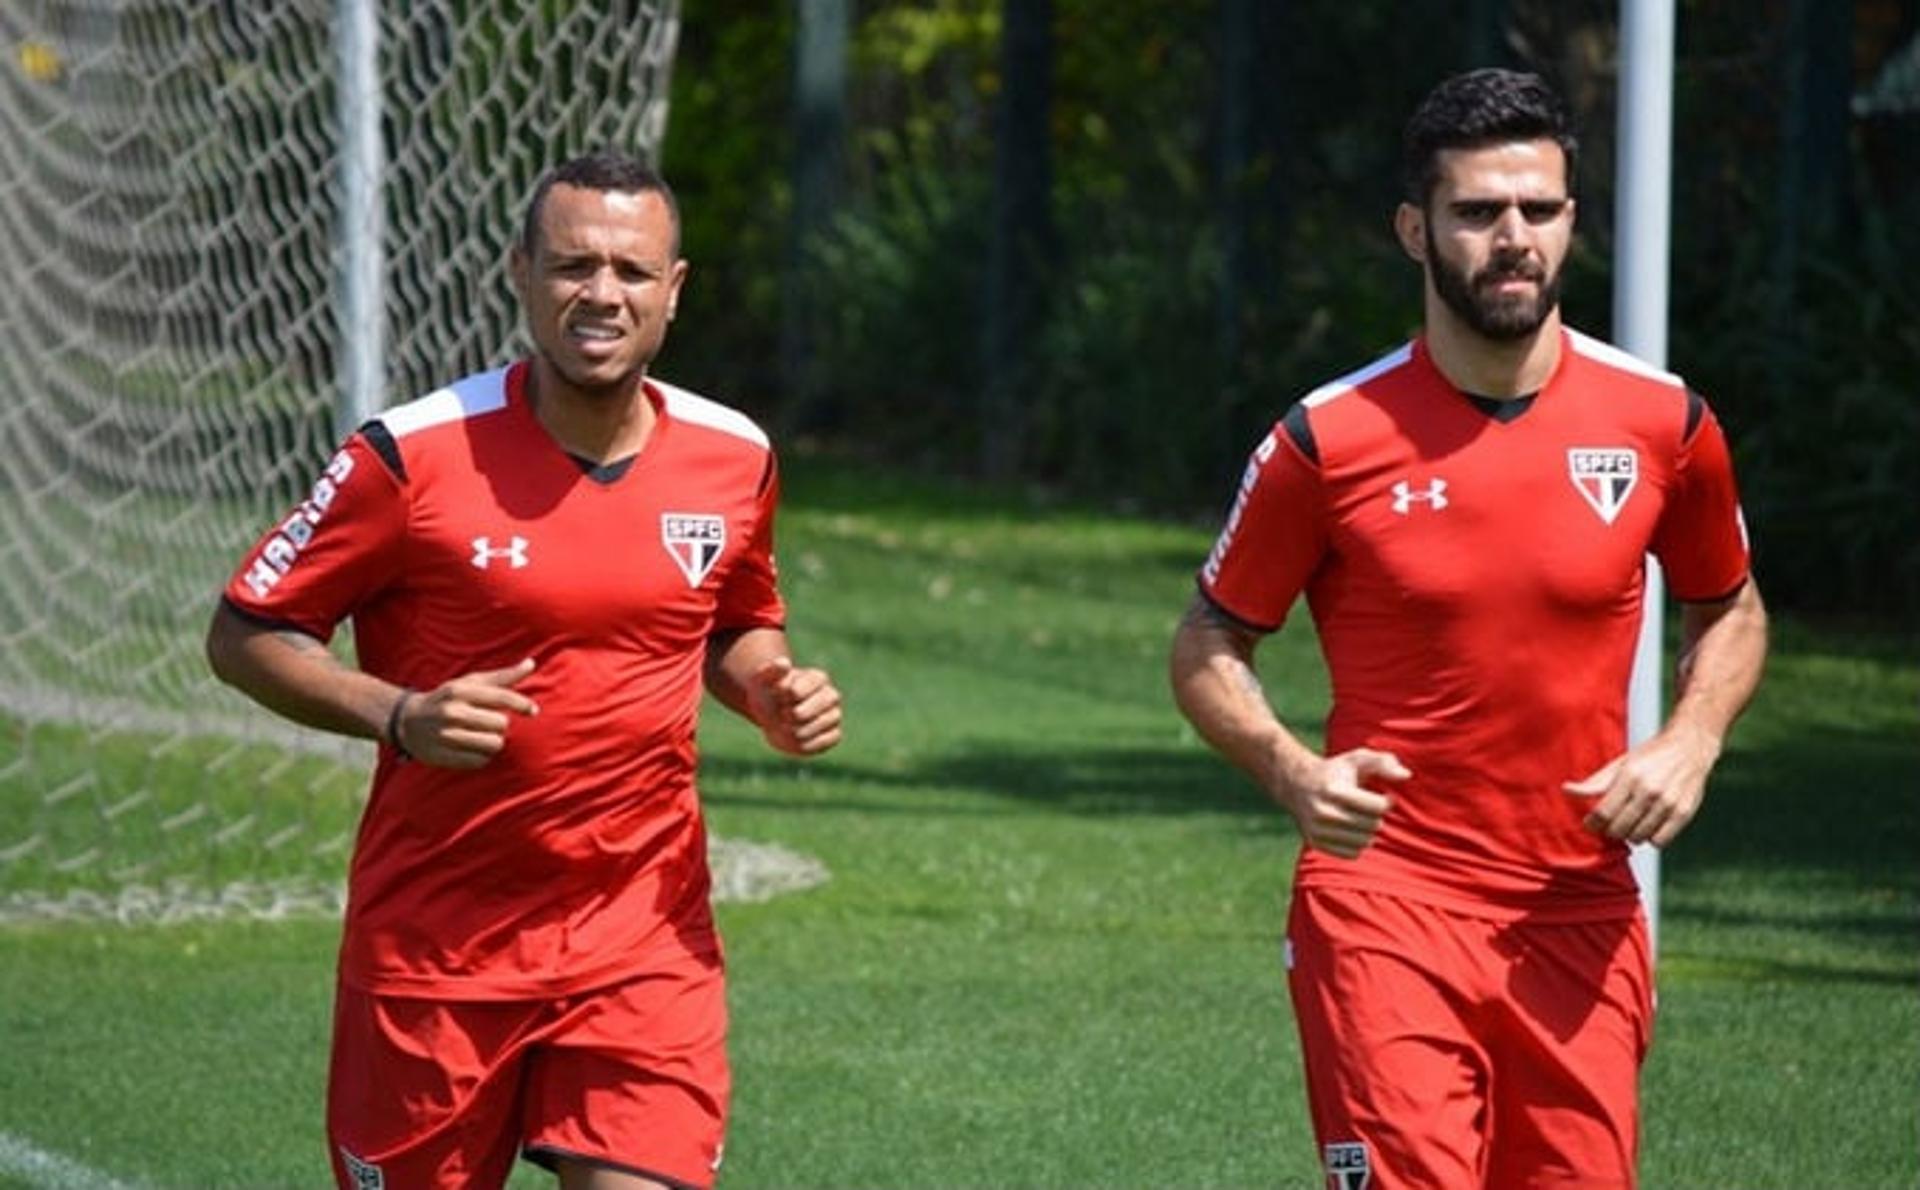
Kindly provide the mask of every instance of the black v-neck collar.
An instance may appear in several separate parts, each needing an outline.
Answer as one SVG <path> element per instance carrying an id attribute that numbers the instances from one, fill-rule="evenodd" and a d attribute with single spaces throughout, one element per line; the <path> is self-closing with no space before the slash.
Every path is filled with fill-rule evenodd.
<path id="1" fill-rule="evenodd" d="M 632 467 L 639 455 L 632 455 L 607 463 L 600 463 L 570 452 L 565 452 L 567 457 L 578 466 L 586 477 L 595 482 L 604 486 L 613 484 L 623 477 Z"/>
<path id="2" fill-rule="evenodd" d="M 1538 391 L 1511 398 L 1493 398 L 1463 391 L 1461 395 L 1484 415 L 1503 424 L 1510 423 L 1525 414 L 1532 406 L 1539 395 Z"/>

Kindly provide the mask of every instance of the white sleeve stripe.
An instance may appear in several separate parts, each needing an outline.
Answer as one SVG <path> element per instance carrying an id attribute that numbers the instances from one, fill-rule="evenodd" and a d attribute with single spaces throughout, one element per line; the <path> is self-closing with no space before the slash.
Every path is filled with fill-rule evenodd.
<path id="1" fill-rule="evenodd" d="M 754 443 L 764 449 L 770 449 L 770 440 L 763 430 L 746 415 L 720 403 L 649 376 L 648 381 L 662 393 L 667 411 L 673 418 L 725 432 Z"/>
<path id="2" fill-rule="evenodd" d="M 1320 386 L 1303 398 L 1301 403 L 1309 407 L 1318 406 L 1336 398 L 1387 372 L 1405 365 L 1412 357 L 1413 346 L 1410 342 L 1361 368 Z"/>
<path id="3" fill-rule="evenodd" d="M 1570 345 L 1579 353 L 1607 365 L 1676 387 L 1684 387 L 1684 382 L 1678 375 L 1655 366 L 1615 346 L 1567 327 Z"/>
<path id="4" fill-rule="evenodd" d="M 384 411 L 376 417 L 396 439 L 424 429 L 504 408 L 507 402 L 505 379 L 508 369 L 504 367 L 464 378 L 415 400 Z"/>

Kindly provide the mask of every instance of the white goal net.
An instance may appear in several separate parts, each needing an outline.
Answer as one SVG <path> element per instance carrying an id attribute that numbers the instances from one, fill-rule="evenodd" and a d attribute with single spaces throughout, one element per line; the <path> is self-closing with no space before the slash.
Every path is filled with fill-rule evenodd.
<path id="1" fill-rule="evenodd" d="M 363 791 L 367 748 L 285 726 L 211 681 L 200 646 L 219 586 L 252 538 L 304 494 L 337 437 L 341 408 L 373 409 L 504 358 L 518 330 L 502 266 L 528 190 L 544 168 L 581 150 L 609 146 L 654 155 L 665 126 L 667 81 L 678 30 L 677 0 L 0 0 L 0 520 L 0 920 L 65 913 L 135 918 L 332 908 Z M 352 301 L 339 279 L 371 263 L 377 324 L 384 326 L 381 391 L 342 395 L 356 336 L 340 330 Z M 353 110 L 373 113 L 381 162 L 366 211 L 353 213 Z M 356 90 L 355 54 L 372 67 Z"/>

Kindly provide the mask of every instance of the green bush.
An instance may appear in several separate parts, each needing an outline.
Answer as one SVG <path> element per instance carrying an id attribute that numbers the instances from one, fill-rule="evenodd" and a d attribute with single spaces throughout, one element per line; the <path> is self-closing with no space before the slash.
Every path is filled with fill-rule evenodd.
<path id="1" fill-rule="evenodd" d="M 1813 257 L 1795 277 L 1791 293 L 1737 266 L 1713 291 L 1720 301 L 1677 330 L 1675 363 L 1718 409 L 1734 443 L 1762 586 L 1776 603 L 1832 616 L 1898 617 L 1920 608 L 1920 525 L 1916 525 L 1914 482 L 1920 474 L 1920 284 L 1894 266 L 1894 252 L 1868 243 L 1845 255 Z"/>

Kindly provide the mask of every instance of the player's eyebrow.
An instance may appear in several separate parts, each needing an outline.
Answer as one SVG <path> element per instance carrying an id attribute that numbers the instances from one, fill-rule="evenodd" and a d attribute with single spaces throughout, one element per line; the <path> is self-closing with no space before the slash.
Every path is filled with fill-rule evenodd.
<path id="1" fill-rule="evenodd" d="M 663 276 L 671 267 L 670 263 L 663 263 L 632 255 L 622 254 L 609 255 L 590 251 L 550 251 L 547 255 L 547 267 L 552 270 L 563 271 L 590 265 L 609 264 L 618 272 L 637 272 L 650 277 Z"/>
<path id="2" fill-rule="evenodd" d="M 1545 223 L 1561 215 L 1571 203 L 1571 197 L 1559 196 L 1515 200 L 1504 198 L 1460 198 L 1449 201 L 1447 207 L 1456 217 L 1469 222 L 1490 222 L 1497 219 L 1510 207 L 1518 207 L 1524 219 L 1531 223 Z"/>

